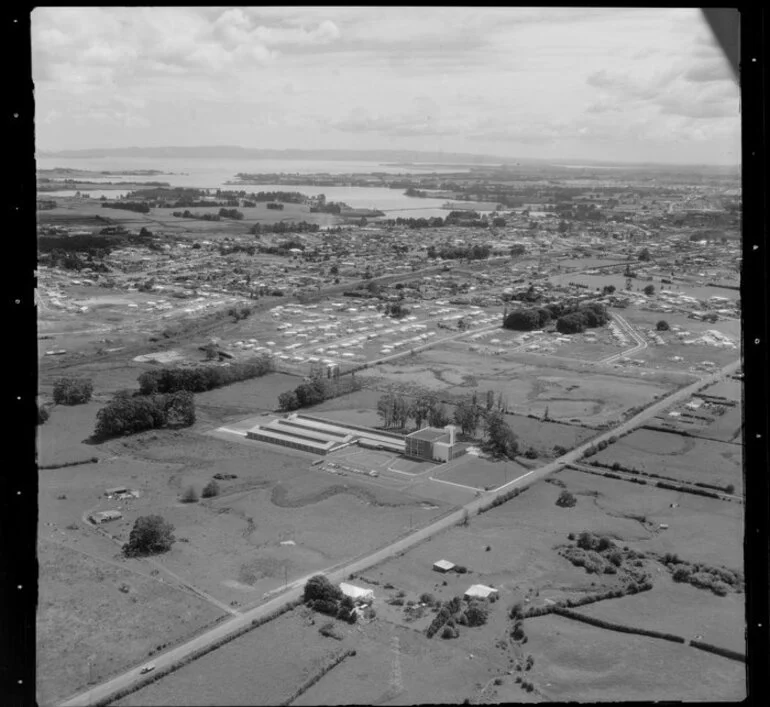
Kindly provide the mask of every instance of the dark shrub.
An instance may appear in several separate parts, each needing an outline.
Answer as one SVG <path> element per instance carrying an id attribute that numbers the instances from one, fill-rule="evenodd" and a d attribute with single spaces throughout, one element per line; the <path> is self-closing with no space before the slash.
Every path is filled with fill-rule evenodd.
<path id="1" fill-rule="evenodd" d="M 577 501 L 576 497 L 565 489 L 561 493 L 556 502 L 556 505 L 560 507 L 569 508 L 576 506 Z"/>
<path id="2" fill-rule="evenodd" d="M 324 600 L 339 601 L 343 598 L 343 594 L 339 587 L 334 585 L 323 575 L 317 575 L 310 578 L 305 585 L 303 599 L 306 602 L 319 599 Z"/>
<path id="3" fill-rule="evenodd" d="M 54 385 L 53 394 L 53 399 L 56 404 L 73 405 L 81 404 L 89 402 L 91 398 L 93 390 L 93 385 L 90 380 L 77 378 L 64 377 L 57 380 Z"/>
<path id="4" fill-rule="evenodd" d="M 193 503 L 198 501 L 198 495 L 193 486 L 190 486 L 185 489 L 179 500 L 183 503 Z"/>
<path id="5" fill-rule="evenodd" d="M 214 480 L 211 480 L 203 489 L 201 494 L 203 498 L 208 498 L 218 496 L 220 492 L 220 488 L 218 483 Z"/>
<path id="6" fill-rule="evenodd" d="M 137 517 L 127 542 L 123 547 L 124 554 L 128 557 L 136 557 L 161 553 L 169 550 L 176 539 L 173 534 L 174 526 L 164 520 L 161 516 L 155 515 Z"/>

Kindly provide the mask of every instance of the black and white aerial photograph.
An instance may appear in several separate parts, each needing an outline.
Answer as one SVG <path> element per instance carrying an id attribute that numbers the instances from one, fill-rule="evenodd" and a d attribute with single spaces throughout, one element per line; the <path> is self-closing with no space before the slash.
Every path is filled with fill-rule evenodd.
<path id="1" fill-rule="evenodd" d="M 36 701 L 42 707 L 401 705 L 660 701 L 739 702 L 748 696 L 745 525 L 742 305 L 742 105 L 737 57 L 709 11 L 700 8 L 283 6 L 237 7 L 93 7 L 37 7 L 30 14 L 34 123 L 35 306 L 37 333 L 37 507 Z"/>

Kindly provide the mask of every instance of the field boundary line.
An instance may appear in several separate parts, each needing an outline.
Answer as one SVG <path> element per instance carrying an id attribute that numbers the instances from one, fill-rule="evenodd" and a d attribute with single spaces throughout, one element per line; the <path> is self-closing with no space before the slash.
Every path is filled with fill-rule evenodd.
<path id="1" fill-rule="evenodd" d="M 469 490 L 476 492 L 484 492 L 483 488 L 469 486 L 445 480 L 436 478 L 432 476 L 428 476 L 429 480 L 454 486 Z"/>

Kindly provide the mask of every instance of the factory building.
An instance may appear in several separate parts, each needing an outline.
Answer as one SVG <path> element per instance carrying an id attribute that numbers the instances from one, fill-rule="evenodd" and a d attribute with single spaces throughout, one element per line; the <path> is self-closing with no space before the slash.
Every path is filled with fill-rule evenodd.
<path id="1" fill-rule="evenodd" d="M 465 453 L 466 445 L 456 442 L 456 428 L 452 424 L 442 428 L 425 427 L 406 436 L 406 445 L 405 454 L 410 457 L 441 462 L 445 462 L 460 456 Z"/>

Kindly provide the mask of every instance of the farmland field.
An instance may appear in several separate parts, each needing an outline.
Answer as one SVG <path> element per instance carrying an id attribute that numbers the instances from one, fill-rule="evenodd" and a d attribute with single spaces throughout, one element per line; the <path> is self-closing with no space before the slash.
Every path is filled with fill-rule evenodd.
<path id="1" fill-rule="evenodd" d="M 38 436 L 38 463 L 42 466 L 88 460 L 105 454 L 96 446 L 85 443 L 94 431 L 97 412 L 103 405 L 94 401 L 86 404 L 74 406 L 57 405 L 52 408 L 47 422 L 37 428 Z"/>
<path id="2" fill-rule="evenodd" d="M 173 645 L 217 621 L 224 613 L 196 596 L 173 588 L 144 574 L 132 570 L 132 563 L 109 562 L 43 539 L 37 548 L 40 565 L 39 602 L 37 624 L 37 651 L 38 699 L 41 704 L 52 704 L 87 686 L 89 679 L 99 682 L 146 659 L 149 651 L 161 644 Z"/>
<path id="3" fill-rule="evenodd" d="M 655 577 L 655 587 L 650 591 L 587 605 L 578 609 L 579 613 L 613 622 L 679 635 L 687 639 L 697 638 L 708 643 L 742 653 L 746 652 L 745 623 L 745 603 L 743 594 L 731 593 L 723 598 L 689 585 L 675 582 L 665 574 Z"/>
<path id="4" fill-rule="evenodd" d="M 241 636 L 144 688 L 114 703 L 123 707 L 138 705 L 276 705 L 286 698 L 344 645 L 340 642 L 320 635 L 317 626 L 309 625 L 302 610 L 293 610 Z M 325 622 L 319 615 L 316 619 L 317 624 Z"/>
<path id="5" fill-rule="evenodd" d="M 691 647 L 651 638 L 614 632 L 553 615 L 527 620 L 524 627 L 529 638 L 527 650 L 535 656 L 535 664 L 530 678 L 547 701 L 622 701 L 626 700 L 721 701 L 740 701 L 746 698 L 745 668 L 743 664 L 701 651 Z"/>
<path id="6" fill-rule="evenodd" d="M 624 468 L 634 468 L 650 473 L 654 473 L 688 482 L 705 482 L 723 487 L 731 483 L 738 489 L 742 488 L 742 446 L 729 444 L 671 433 L 640 429 L 621 439 L 598 453 L 592 458 L 604 464 L 618 463 Z"/>
<path id="7" fill-rule="evenodd" d="M 607 516 L 633 519 L 645 542 L 637 548 L 662 554 L 667 552 L 678 553 L 683 559 L 742 570 L 744 525 L 743 508 L 740 504 L 647 486 L 567 470 L 557 475 L 575 495 L 581 492 L 592 494 L 585 499 Z M 658 528 L 661 523 L 669 524 L 669 528 L 665 530 Z M 578 508 L 584 501 L 578 496 Z M 672 503 L 678 504 L 672 509 Z"/>
<path id="8" fill-rule="evenodd" d="M 740 402 L 743 396 L 743 381 L 729 377 L 712 385 L 702 391 L 706 395 L 710 395 L 718 397 L 722 397 Z"/>
<path id="9" fill-rule="evenodd" d="M 495 639 L 503 630 L 503 625 L 464 629 L 458 639 L 445 641 L 437 637 L 429 639 L 419 633 L 379 620 L 363 627 L 356 641 L 357 655 L 349 659 L 324 677 L 293 704 L 300 705 L 379 704 L 405 705 L 418 704 L 457 704 L 475 696 L 490 678 L 508 668 L 507 655 L 494 646 Z M 394 666 L 398 666 L 399 681 L 394 680 Z"/>
<path id="10" fill-rule="evenodd" d="M 188 432 L 134 438 L 128 450 L 143 460 L 158 462 L 174 458 L 179 466 L 164 478 L 164 484 L 123 510 L 124 518 L 110 529 L 123 542 L 138 514 L 158 513 L 174 525 L 179 542 L 158 561 L 193 584 L 225 602 L 254 603 L 265 593 L 293 580 L 371 550 L 413 527 L 417 527 L 448 510 L 448 505 L 437 503 L 427 509 L 423 499 L 349 477 L 343 480 L 310 467 L 311 455 L 284 454 L 281 449 L 259 444 L 237 444 Z M 238 479 L 222 482 L 222 496 L 192 504 L 179 503 L 180 492 L 191 485 L 199 492 L 215 473 L 235 473 Z M 294 544 L 280 544 L 291 539 Z"/>
<path id="11" fill-rule="evenodd" d="M 557 421 L 575 419 L 589 425 L 598 425 L 617 418 L 627 409 L 648 403 L 691 378 L 687 376 L 654 373 L 644 376 L 639 372 L 624 372 L 620 374 L 597 368 L 588 362 L 570 361 L 531 354 L 504 354 L 487 358 L 469 351 L 462 342 L 451 342 L 397 362 L 378 366 L 375 373 L 364 372 L 361 376 L 377 375 L 377 390 L 392 389 L 413 395 L 416 387 L 438 390 L 440 398 L 454 401 L 469 397 L 475 391 L 482 398 L 489 389 L 501 394 L 511 412 L 543 416 L 547 408 L 550 417 Z M 463 369 L 473 371 L 461 385 L 448 383 L 436 371 Z"/>

